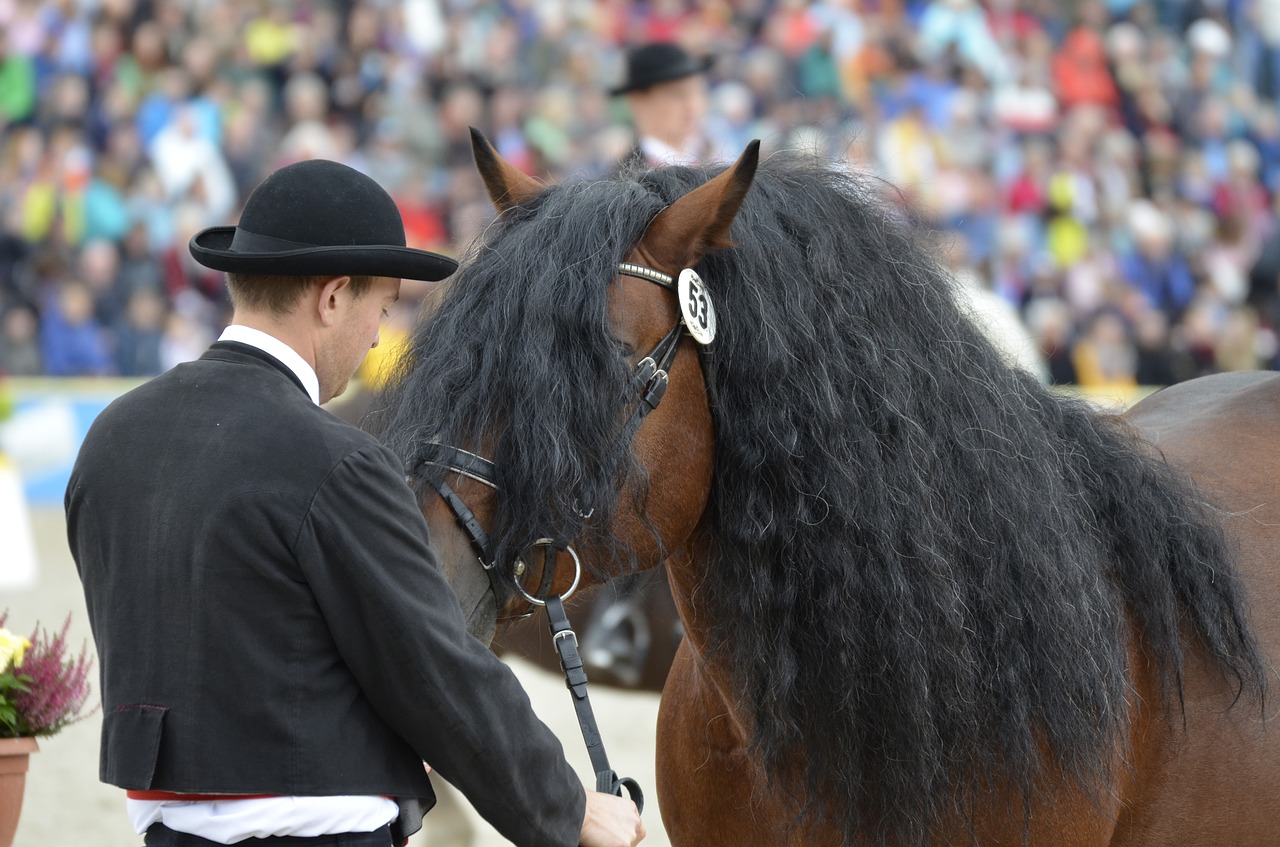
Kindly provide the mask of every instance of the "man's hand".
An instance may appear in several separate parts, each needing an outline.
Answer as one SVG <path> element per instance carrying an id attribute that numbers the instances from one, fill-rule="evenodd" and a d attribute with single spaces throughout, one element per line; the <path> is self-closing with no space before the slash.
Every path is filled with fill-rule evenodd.
<path id="1" fill-rule="evenodd" d="M 580 837 L 580 847 L 633 847 L 645 837 L 646 833 L 635 804 L 630 799 L 593 791 L 586 791 L 586 810 Z"/>

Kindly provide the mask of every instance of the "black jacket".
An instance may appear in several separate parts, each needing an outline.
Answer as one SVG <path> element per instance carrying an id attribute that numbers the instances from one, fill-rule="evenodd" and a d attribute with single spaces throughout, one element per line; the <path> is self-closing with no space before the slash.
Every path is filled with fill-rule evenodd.
<path id="1" fill-rule="evenodd" d="M 429 548 L 427 527 L 395 457 L 371 437 L 314 405 L 286 366 L 251 346 L 219 341 L 197 362 L 181 365 L 116 400 L 96 419 L 81 449 L 66 494 L 69 542 L 81 576 L 100 659 L 104 715 L 100 778 L 123 788 L 198 793 L 310 795 L 374 794 L 400 798 L 404 834 L 416 830 L 415 797 L 428 809 L 434 800 L 422 760 L 454 784 L 503 835 L 520 845 L 576 845 L 585 803 L 582 787 L 553 734 L 535 717 L 517 680 L 484 645 L 466 633 L 462 613 Z"/>

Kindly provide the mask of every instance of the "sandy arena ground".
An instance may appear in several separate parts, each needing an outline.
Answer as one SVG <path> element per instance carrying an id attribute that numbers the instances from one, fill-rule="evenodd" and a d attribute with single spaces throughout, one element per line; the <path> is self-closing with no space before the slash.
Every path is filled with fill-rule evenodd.
<path id="1" fill-rule="evenodd" d="M 14 847 L 48 847 L 52 845 L 81 845 L 85 847 L 140 847 L 142 838 L 134 834 L 124 813 L 124 791 L 98 782 L 98 739 L 100 720 L 95 716 L 42 743 L 42 750 L 31 758 L 24 805 Z M 69 611 L 73 616 L 73 645 L 90 638 L 81 587 L 66 543 L 63 515 L 57 509 L 37 509 L 31 514 L 39 562 L 39 577 L 33 590 L 0 591 L 0 610 L 10 609 L 9 628 L 27 632 L 37 620 L 47 627 L 59 627 Z M 648 807 L 643 817 L 650 834 L 644 844 L 664 847 L 669 844 L 661 828 L 654 784 L 655 727 L 658 695 L 626 692 L 594 686 L 591 695 L 611 762 L 617 770 L 638 780 L 646 792 Z M 559 735 L 569 757 L 587 786 L 595 782 L 563 680 L 530 665 L 516 661 L 511 665 L 526 686 L 538 715 Z M 435 780 L 441 803 L 427 818 L 424 830 L 410 840 L 410 847 L 495 847 L 509 843 L 482 821 L 459 796 Z"/>

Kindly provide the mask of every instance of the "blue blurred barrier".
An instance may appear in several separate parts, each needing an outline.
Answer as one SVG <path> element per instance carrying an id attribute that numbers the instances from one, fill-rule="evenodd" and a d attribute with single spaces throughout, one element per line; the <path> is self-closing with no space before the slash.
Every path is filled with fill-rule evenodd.
<path id="1" fill-rule="evenodd" d="M 143 382 L 135 379 L 29 379 L 11 378 L 6 380 L 6 386 L 15 401 L 13 416 L 0 426 L 0 449 L 18 469 L 27 501 L 32 506 L 62 506 L 64 493 L 76 455 L 89 427 L 97 416 L 112 400 Z"/>

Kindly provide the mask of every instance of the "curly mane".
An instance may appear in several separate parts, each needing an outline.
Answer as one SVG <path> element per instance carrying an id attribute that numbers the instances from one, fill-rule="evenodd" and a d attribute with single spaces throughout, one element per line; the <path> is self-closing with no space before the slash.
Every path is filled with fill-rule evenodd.
<path id="1" fill-rule="evenodd" d="M 1041 781 L 1065 779 L 1099 797 L 1126 748 L 1130 651 L 1135 632 L 1157 670 L 1167 703 L 1179 703 L 1184 652 L 1190 639 L 1248 694 L 1262 695 L 1261 660 L 1248 630 L 1229 548 L 1210 508 L 1183 478 L 1148 453 L 1120 420 L 1056 395 L 1008 364 L 955 304 L 951 285 L 914 226 L 877 197 L 877 183 L 804 157 L 776 155 L 762 163 L 731 234 L 737 247 L 706 257 L 697 268 L 715 297 L 720 326 L 713 371 L 717 452 L 711 501 L 702 525 L 712 551 L 699 595 L 714 625 L 709 637 L 754 723 L 753 747 L 776 776 L 803 762 L 808 807 L 856 840 L 923 846 L 947 820 L 970 819 L 983 793 L 1003 789 L 1026 804 Z M 410 465 L 426 437 L 497 433 L 496 457 L 505 488 L 498 533 L 515 545 L 552 526 L 576 531 L 574 504 L 610 509 L 621 479 L 640 472 L 616 426 L 629 402 L 627 373 L 606 323 L 607 281 L 658 210 L 709 178 L 703 171 L 670 168 L 548 189 L 534 204 L 496 223 L 471 253 L 436 312 L 416 332 L 409 363 L 389 406 L 385 436 Z"/>
<path id="2" fill-rule="evenodd" d="M 623 482 L 633 478 L 642 497 L 645 478 L 630 449 L 636 421 L 630 413 L 637 397 L 620 343 L 611 335 L 608 320 L 608 280 L 662 204 L 636 184 L 579 183 L 550 187 L 528 206 L 516 209 L 494 222 L 469 250 L 435 308 L 421 318 L 381 405 L 370 414 L 367 426 L 404 460 L 419 496 L 435 496 L 430 468 L 421 466 L 424 445 L 433 441 L 480 450 L 495 461 L 502 495 L 492 534 L 497 561 L 506 568 L 529 543 L 550 533 L 565 539 L 610 523 Z M 623 562 L 633 557 L 607 537 L 595 536 L 595 543 Z M 497 435 L 494 443 L 475 443 L 485 432 Z"/>

